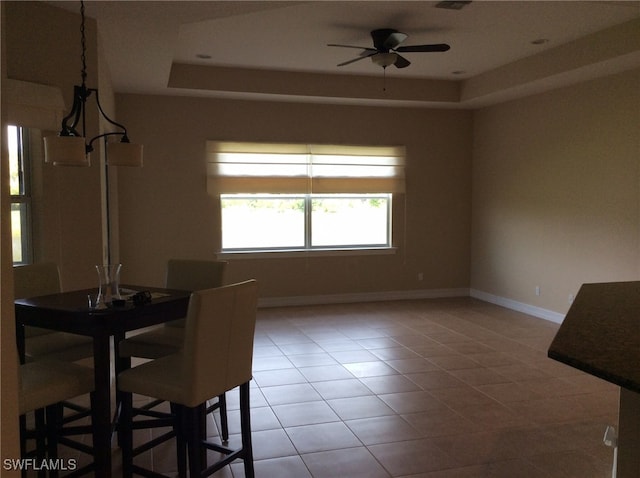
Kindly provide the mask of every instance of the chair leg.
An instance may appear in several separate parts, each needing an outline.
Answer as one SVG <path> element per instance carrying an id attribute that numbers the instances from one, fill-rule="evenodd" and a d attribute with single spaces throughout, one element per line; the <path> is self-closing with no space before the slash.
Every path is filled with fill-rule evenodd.
<path id="1" fill-rule="evenodd" d="M 247 382 L 240 385 L 239 391 L 240 399 L 240 408 L 241 432 L 245 478 L 255 478 L 254 470 L 252 444 L 250 417 L 250 383 Z"/>
<path id="2" fill-rule="evenodd" d="M 58 403 L 46 407 L 45 411 L 47 452 L 47 455 L 50 460 L 56 460 L 58 457 L 58 434 L 62 426 L 63 411 L 63 407 L 62 403 Z M 49 475 L 52 478 L 57 478 L 59 474 L 57 470 L 50 470 Z"/>
<path id="3" fill-rule="evenodd" d="M 226 442 L 229 438 L 228 421 L 227 415 L 226 394 L 224 393 L 220 395 L 219 394 L 218 399 L 220 416 L 222 440 Z"/>
<path id="4" fill-rule="evenodd" d="M 123 478 L 132 478 L 133 456 L 133 412 L 132 393 L 122 392 L 120 394 L 121 404 L 120 427 L 121 431 L 119 434 L 120 444 L 122 451 L 122 456 Z"/>
<path id="5" fill-rule="evenodd" d="M 26 451 L 26 440 L 27 442 L 26 436 L 27 428 L 26 415 L 22 414 L 19 418 L 20 441 L 20 449 L 21 455 L 24 455 Z"/>
<path id="6" fill-rule="evenodd" d="M 45 409 L 38 409 L 34 411 L 35 421 L 36 456 L 39 463 L 45 459 L 46 455 L 46 428 Z M 39 470 L 37 474 L 39 478 L 43 478 L 46 477 L 46 471 L 44 470 Z"/>
<path id="7" fill-rule="evenodd" d="M 194 407 L 184 407 L 185 415 L 185 421 L 183 422 L 187 436 L 188 446 L 187 444 L 189 463 L 189 471 L 191 477 L 199 477 L 202 471 L 206 466 L 206 450 L 203 445 L 203 432 L 206 436 L 206 430 L 203 430 L 203 414 L 206 418 L 206 403 L 200 406 Z"/>
<path id="8" fill-rule="evenodd" d="M 131 368 L 131 357 L 119 357 L 119 340 L 114 340 L 115 353 L 114 351 L 115 360 L 116 394 L 115 398 L 116 416 L 116 422 L 119 422 L 120 415 L 122 414 L 122 407 L 123 395 L 125 392 L 120 391 L 117 385 L 117 378 L 120 372 Z M 118 445 L 122 446 L 122 436 L 121 427 L 117 426 L 117 435 Z"/>
<path id="9" fill-rule="evenodd" d="M 21 457 L 26 457 L 30 453 L 28 450 L 28 439 L 34 439 L 36 448 L 35 449 L 36 459 L 39 463 L 46 458 L 46 442 L 45 438 L 46 434 L 45 411 L 44 409 L 39 409 L 34 411 L 34 428 L 32 432 L 27 429 L 27 417 L 25 413 L 19 417 L 20 433 L 20 449 Z M 21 476 L 26 478 L 27 474 L 26 468 L 21 471 Z M 46 471 L 38 471 L 38 476 L 42 477 L 46 475 Z"/>
<path id="10" fill-rule="evenodd" d="M 178 470 L 178 478 L 186 478 L 187 474 L 187 437 L 184 432 L 189 429 L 186 423 L 185 411 L 183 406 L 172 403 L 170 403 L 171 411 L 174 417 L 174 430 L 176 434 L 176 455 Z"/>

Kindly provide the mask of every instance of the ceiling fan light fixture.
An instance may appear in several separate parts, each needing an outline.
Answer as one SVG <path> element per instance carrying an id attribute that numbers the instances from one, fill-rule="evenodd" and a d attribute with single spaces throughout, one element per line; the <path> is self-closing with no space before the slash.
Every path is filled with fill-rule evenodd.
<path id="1" fill-rule="evenodd" d="M 384 68 L 394 64 L 398 57 L 397 53 L 389 52 L 387 53 L 378 53 L 372 56 L 371 57 L 372 62 Z"/>

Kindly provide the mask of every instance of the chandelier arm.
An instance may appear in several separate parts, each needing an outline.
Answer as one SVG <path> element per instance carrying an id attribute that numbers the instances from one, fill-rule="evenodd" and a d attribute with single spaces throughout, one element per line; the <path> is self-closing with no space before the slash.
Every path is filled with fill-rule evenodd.
<path id="1" fill-rule="evenodd" d="M 99 98 L 98 91 L 97 89 L 90 89 L 89 91 L 95 92 L 96 102 L 99 110 L 103 117 L 111 124 L 124 130 L 118 134 L 123 134 L 122 142 L 130 142 L 127 135 L 127 131 L 125 126 L 109 118 L 102 108 Z"/>
<path id="2" fill-rule="evenodd" d="M 95 141 L 101 138 L 105 138 L 109 136 L 116 135 L 126 136 L 126 133 L 120 132 L 108 132 L 110 133 L 105 133 L 94 137 L 90 140 L 86 148 L 88 153 L 94 151 L 93 144 Z"/>
<path id="3" fill-rule="evenodd" d="M 69 114 L 62 119 L 62 127 L 60 132 L 60 136 L 81 136 L 76 129 L 76 127 L 80 119 L 83 110 L 84 98 L 81 92 L 81 87 L 75 85 L 74 90 L 74 96 L 72 108 Z M 68 122 L 73 116 L 73 121 L 70 126 Z"/>

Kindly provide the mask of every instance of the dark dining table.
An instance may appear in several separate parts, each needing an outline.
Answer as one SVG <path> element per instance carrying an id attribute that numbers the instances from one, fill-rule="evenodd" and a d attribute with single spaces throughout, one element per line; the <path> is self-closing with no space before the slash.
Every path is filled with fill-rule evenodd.
<path id="1" fill-rule="evenodd" d="M 15 300 L 15 312 L 18 350 L 24 360 L 25 343 L 24 326 L 34 326 L 92 337 L 94 353 L 95 396 L 94 401 L 95 413 L 94 417 L 95 439 L 94 447 L 95 459 L 95 477 L 110 477 L 112 469 L 111 456 L 112 438 L 114 430 L 111 396 L 111 368 L 112 360 L 117 360 L 117 356 L 111 357 L 111 340 L 114 339 L 114 351 L 127 332 L 185 317 L 188 307 L 190 292 L 132 285 L 123 285 L 121 290 L 132 291 L 150 291 L 151 301 L 137 306 L 130 298 L 117 306 L 95 309 L 89 307 L 88 296 L 97 294 L 95 288 Z"/>

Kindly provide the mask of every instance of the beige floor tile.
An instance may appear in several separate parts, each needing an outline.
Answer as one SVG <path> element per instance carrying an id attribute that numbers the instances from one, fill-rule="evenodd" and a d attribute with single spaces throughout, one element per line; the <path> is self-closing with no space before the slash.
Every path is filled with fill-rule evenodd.
<path id="1" fill-rule="evenodd" d="M 353 379 L 348 379 L 314 382 L 311 384 L 321 396 L 326 400 L 338 398 L 343 398 L 370 395 L 374 393 L 371 389 L 358 379 L 352 378 Z"/>
<path id="2" fill-rule="evenodd" d="M 267 371 L 262 371 L 254 372 L 253 378 L 259 387 L 266 387 L 279 385 L 283 385 L 308 382 L 307 381 L 304 376 L 295 368 L 283 369 Z"/>
<path id="3" fill-rule="evenodd" d="M 428 392 L 424 391 L 411 391 L 379 395 L 381 399 L 398 414 L 407 414 L 428 411 L 435 413 L 439 410 L 448 408 L 446 404 L 436 398 Z"/>
<path id="4" fill-rule="evenodd" d="M 272 406 L 273 410 L 283 427 L 289 427 L 330 422 L 339 421 L 339 418 L 326 402 L 322 401 L 311 402 Z"/>
<path id="5" fill-rule="evenodd" d="M 330 406 L 342 420 L 347 420 L 370 417 L 376 417 L 394 414 L 394 411 L 380 398 L 374 395 L 364 396 L 327 400 L 327 402 Z"/>
<path id="6" fill-rule="evenodd" d="M 317 401 L 321 399 L 320 395 L 317 392 L 309 383 L 301 383 L 299 384 L 294 384 L 269 387 L 263 387 L 261 390 L 270 405 L 278 405 L 313 401 Z"/>
<path id="7" fill-rule="evenodd" d="M 255 472 L 255 476 L 260 477 L 295 478 L 313 478 L 309 472 L 305 464 L 300 456 L 289 456 L 284 457 L 255 461 L 254 468 Z M 244 470 L 242 464 L 232 464 L 233 478 L 245 478 Z"/>
<path id="8" fill-rule="evenodd" d="M 342 364 L 347 364 L 363 362 L 375 362 L 379 360 L 378 357 L 369 351 L 364 349 L 359 350 L 330 352 L 331 356 L 337 361 Z"/>
<path id="9" fill-rule="evenodd" d="M 413 391 L 420 390 L 420 386 L 413 381 L 409 379 L 404 375 L 383 375 L 385 376 L 369 377 L 364 377 L 359 380 L 374 393 L 379 395 L 392 393 Z"/>
<path id="10" fill-rule="evenodd" d="M 353 374 L 344 366 L 340 364 L 330 364 L 328 365 L 310 367 L 299 367 L 298 369 L 309 382 L 315 382 L 333 380 L 341 380 L 354 378 Z"/>
<path id="11" fill-rule="evenodd" d="M 387 471 L 393 476 L 398 476 L 414 474 L 427 471 L 432 471 L 452 468 L 460 466 L 461 462 L 442 450 L 430 438 L 375 445 L 368 446 L 369 450 Z"/>
<path id="12" fill-rule="evenodd" d="M 484 368 L 474 368 L 470 369 L 451 370 L 450 373 L 457 378 L 470 385 L 475 386 L 486 384 L 506 383 L 510 382 L 510 380 L 492 370 Z"/>
<path id="13" fill-rule="evenodd" d="M 259 309 L 254 352 L 254 377 L 251 388 L 252 423 L 256 477 L 273 478 L 610 478 L 613 452 L 601 443 L 606 425 L 616 425 L 619 388 L 548 358 L 545 351 L 559 326 L 471 298 L 444 299 Z M 140 457 L 140 462 L 175 476 L 176 467 L 173 441 Z M 227 393 L 231 447 L 239 443 L 239 401 L 237 389 Z M 212 476 L 216 478 L 244 478 L 242 462 L 235 463 Z M 219 441 L 219 414 L 209 417 L 209 436 Z M 121 465 L 118 447 L 114 449 L 114 476 L 118 476 Z M 59 456 L 86 458 L 62 446 Z M 136 397 L 137 405 L 146 400 Z"/>
<path id="14" fill-rule="evenodd" d="M 406 374 L 406 377 L 425 390 L 434 390 L 446 388 L 457 388 L 465 386 L 464 382 L 457 378 L 451 373 L 447 371 L 432 371 L 430 372 L 414 373 Z"/>
<path id="15" fill-rule="evenodd" d="M 300 454 L 354 447 L 363 445 L 347 426 L 342 422 L 332 422 L 330 423 L 325 423 L 285 428 L 286 432 Z"/>
<path id="16" fill-rule="evenodd" d="M 377 461 L 366 448 L 361 447 L 306 454 L 301 456 L 314 478 L 336 478 L 340 477 L 357 478 L 389 478 L 391 476 Z"/>
<path id="17" fill-rule="evenodd" d="M 255 460 L 261 460 L 265 459 L 297 455 L 297 451 L 286 432 L 282 428 L 270 430 L 254 431 L 252 434 L 254 457 Z M 234 441 L 230 438 L 230 443 L 233 448 L 241 446 L 239 434 Z"/>
<path id="18" fill-rule="evenodd" d="M 326 352 L 317 353 L 296 355 L 287 356 L 294 366 L 299 367 L 303 367 L 320 366 L 336 364 L 338 362 Z"/>
<path id="19" fill-rule="evenodd" d="M 397 345 L 385 348 L 370 349 L 370 350 L 377 358 L 384 360 L 394 360 L 403 359 L 416 358 L 420 357 L 420 355 L 406 347 L 400 346 Z"/>
<path id="20" fill-rule="evenodd" d="M 399 359 L 385 360 L 385 362 L 400 373 L 415 373 L 440 370 L 440 367 L 427 359 L 418 357 L 418 358 Z"/>
<path id="21" fill-rule="evenodd" d="M 350 371 L 355 376 L 359 378 L 380 376 L 397 374 L 397 371 L 382 361 L 374 361 L 372 362 L 348 363 L 344 365 L 346 369 Z"/>
<path id="22" fill-rule="evenodd" d="M 420 432 L 409 424 L 406 420 L 396 415 L 390 415 L 388 416 L 376 417 L 353 420 L 349 420 L 345 423 L 359 439 L 363 444 L 368 445 L 387 443 L 416 439 L 421 437 Z"/>

